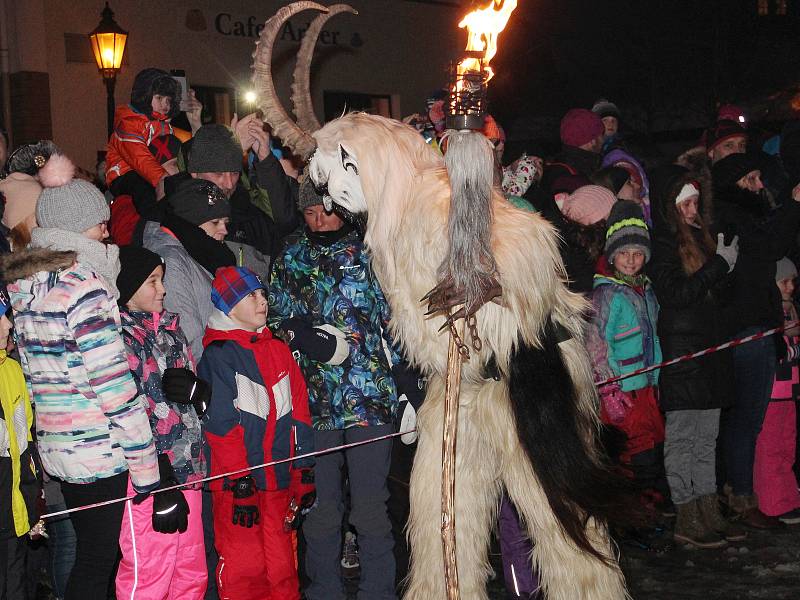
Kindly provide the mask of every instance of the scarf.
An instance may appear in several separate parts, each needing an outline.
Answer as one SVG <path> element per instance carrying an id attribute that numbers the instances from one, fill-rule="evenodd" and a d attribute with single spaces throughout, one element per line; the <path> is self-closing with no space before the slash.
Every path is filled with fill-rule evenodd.
<path id="1" fill-rule="evenodd" d="M 231 250 L 222 242 L 217 241 L 208 235 L 199 227 L 177 216 L 171 214 L 164 217 L 161 222 L 164 227 L 171 231 L 192 258 L 213 276 L 218 268 L 225 266 L 236 266 L 236 258 Z"/>
<path id="2" fill-rule="evenodd" d="M 36 227 L 31 232 L 31 246 L 61 251 L 75 251 L 77 255 L 77 262 L 90 268 L 103 282 L 114 301 L 120 296 L 116 283 L 120 269 L 119 254 L 118 246 L 89 239 L 80 234 L 60 229 Z"/>
<path id="3" fill-rule="evenodd" d="M 624 274 L 615 269 L 614 272 L 614 277 L 619 280 L 630 286 L 641 295 L 644 295 L 644 292 L 646 285 L 649 281 L 648 277 L 642 272 L 632 276 Z"/>
<path id="4" fill-rule="evenodd" d="M 343 239 L 353 231 L 354 227 L 349 223 L 345 221 L 340 229 L 332 231 L 313 232 L 306 226 L 306 236 L 312 243 L 323 246 L 329 246 Z"/>

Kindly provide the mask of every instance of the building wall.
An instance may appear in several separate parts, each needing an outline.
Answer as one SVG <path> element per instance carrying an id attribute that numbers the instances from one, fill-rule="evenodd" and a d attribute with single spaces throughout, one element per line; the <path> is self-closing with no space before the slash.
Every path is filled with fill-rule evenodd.
<path id="1" fill-rule="evenodd" d="M 351 0 L 359 15 L 342 14 L 328 21 L 312 69 L 312 91 L 318 118 L 322 119 L 323 90 L 397 95 L 400 113 L 404 115 L 420 110 L 428 93 L 444 84 L 447 62 L 458 55 L 466 36 L 457 26 L 467 1 L 427 2 L 404 0 Z M 7 4 L 10 26 L 11 70 L 47 74 L 27 77 L 38 81 L 21 103 L 38 107 L 13 117 L 19 133 L 16 143 L 27 142 L 30 132 L 47 131 L 26 121 L 49 107 L 53 140 L 83 168 L 93 169 L 97 153 L 106 142 L 106 90 L 93 62 L 68 62 L 64 34 L 86 34 L 98 25 L 103 4 L 100 0 L 29 0 Z M 249 84 L 251 55 L 255 47 L 256 28 L 286 2 L 274 0 L 196 0 L 192 1 L 112 0 L 111 6 L 118 24 L 129 31 L 126 59 L 117 81 L 116 98 L 118 104 L 128 101 L 134 75 L 146 66 L 185 70 L 189 84 L 246 90 Z M 288 101 L 289 82 L 299 44 L 299 32 L 315 15 L 310 11 L 297 15 L 276 42 L 273 64 L 280 95 Z M 12 90 L 12 97 L 18 98 L 25 90 Z M 49 98 L 41 96 L 49 89 Z"/>

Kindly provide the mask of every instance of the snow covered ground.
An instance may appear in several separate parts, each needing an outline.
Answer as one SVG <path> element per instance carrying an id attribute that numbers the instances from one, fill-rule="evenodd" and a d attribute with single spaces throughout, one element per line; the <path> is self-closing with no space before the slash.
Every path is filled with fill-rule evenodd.
<path id="1" fill-rule="evenodd" d="M 777 600 L 800 600 L 800 525 L 773 532 L 749 530 L 747 540 L 718 549 L 702 550 L 678 545 L 668 552 L 660 555 L 623 545 L 621 562 L 633 600 L 743 600 L 754 599 Z M 514 597 L 506 594 L 498 554 L 492 553 L 492 562 L 501 577 L 489 583 L 489 595 L 492 600 L 506 600 Z"/>

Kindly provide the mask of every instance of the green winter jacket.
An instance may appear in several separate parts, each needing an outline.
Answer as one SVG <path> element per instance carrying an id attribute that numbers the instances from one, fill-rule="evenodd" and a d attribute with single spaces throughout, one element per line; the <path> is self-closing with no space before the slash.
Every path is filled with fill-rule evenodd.
<path id="1" fill-rule="evenodd" d="M 657 333 L 657 323 L 659 307 L 655 294 L 648 280 L 642 293 L 626 283 L 609 275 L 595 274 L 592 298 L 595 314 L 592 322 L 595 343 L 589 345 L 596 372 L 602 378 L 620 375 L 661 362 L 662 358 L 660 343 Z M 658 369 L 621 380 L 619 384 L 623 391 L 631 391 L 658 384 Z"/>

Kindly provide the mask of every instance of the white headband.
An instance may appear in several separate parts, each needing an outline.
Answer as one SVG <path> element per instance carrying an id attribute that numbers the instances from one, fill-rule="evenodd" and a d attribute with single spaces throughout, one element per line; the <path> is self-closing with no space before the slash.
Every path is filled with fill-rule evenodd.
<path id="1" fill-rule="evenodd" d="M 699 196 L 700 191 L 694 183 L 688 183 L 684 185 L 675 199 L 676 206 L 685 200 L 694 196 Z"/>

